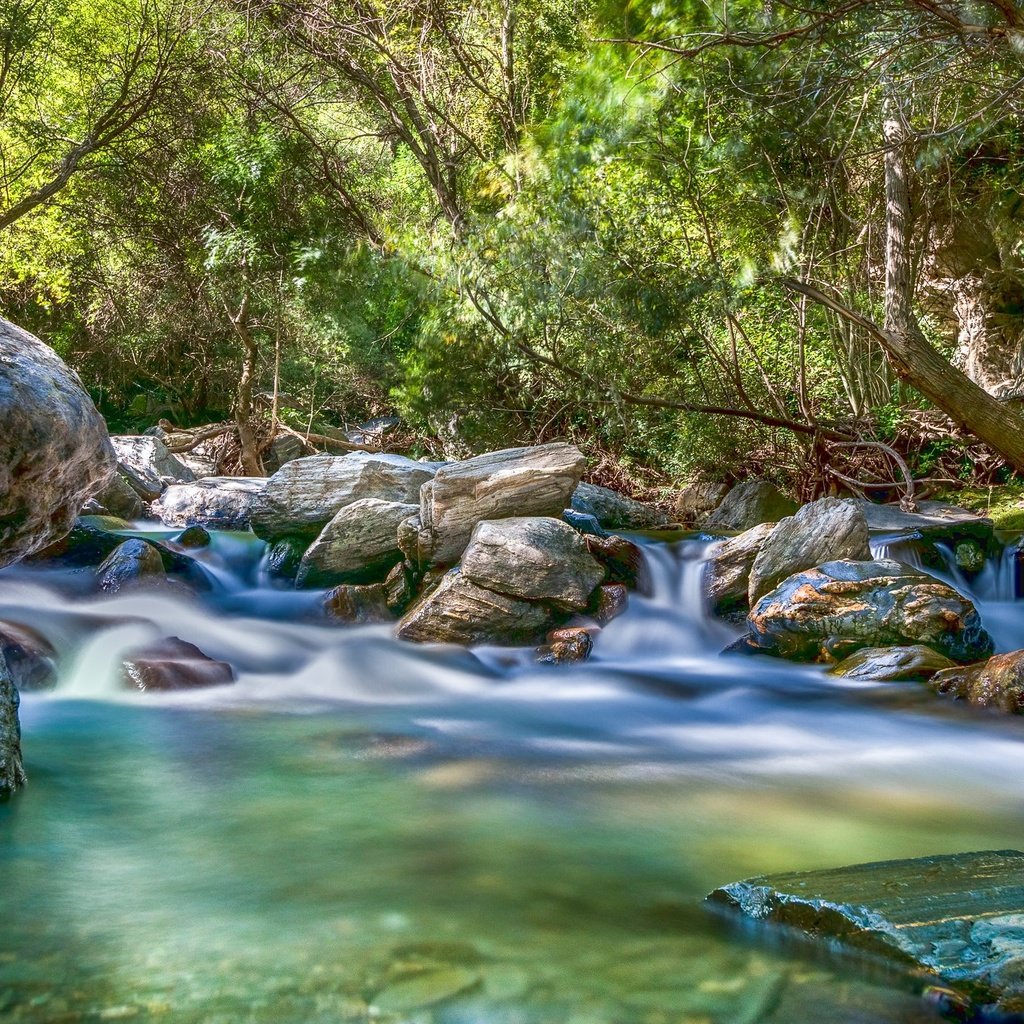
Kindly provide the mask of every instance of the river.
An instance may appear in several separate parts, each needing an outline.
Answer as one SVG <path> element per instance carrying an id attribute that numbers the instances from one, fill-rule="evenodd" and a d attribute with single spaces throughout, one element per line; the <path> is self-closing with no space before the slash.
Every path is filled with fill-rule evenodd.
<path id="1" fill-rule="evenodd" d="M 813 667 L 717 654 L 737 632 L 705 617 L 698 587 L 703 544 L 698 539 L 644 544 L 656 587 L 599 635 L 591 662 L 539 668 L 522 651 L 426 649 L 394 641 L 388 628 L 327 626 L 310 618 L 317 596 L 272 589 L 261 576 L 261 545 L 239 534 L 219 534 L 203 557 L 210 593 L 94 597 L 76 572 L 16 567 L 0 572 L 0 616 L 44 632 L 61 654 L 61 682 L 54 693 L 25 695 L 21 714 L 30 787 L 0 811 L 0 1019 L 18 1022 L 160 1021 L 169 1024 L 309 1024 L 372 1021 L 424 1024 L 833 1024 L 910 1024 L 941 1019 L 908 981 L 787 943 L 769 946 L 706 911 L 701 898 L 716 885 L 755 874 L 956 851 L 1019 847 L 1024 818 L 1022 724 L 935 698 L 921 684 L 850 684 Z M 236 666 L 233 686 L 176 694 L 126 694 L 116 682 L 123 652 L 163 635 L 177 635 Z M 1024 644 L 1024 619 L 1006 562 L 969 584 L 1001 651 Z M 901 551 L 898 540 L 882 538 L 877 550 Z"/>

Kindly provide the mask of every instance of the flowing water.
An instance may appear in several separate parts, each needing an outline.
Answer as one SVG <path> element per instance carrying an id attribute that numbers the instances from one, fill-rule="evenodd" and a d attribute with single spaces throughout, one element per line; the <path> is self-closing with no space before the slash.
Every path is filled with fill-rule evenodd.
<path id="1" fill-rule="evenodd" d="M 422 1024 L 801 1024 L 814 1021 L 886 1024 L 939 1020 L 938 1012 L 903 980 L 788 946 L 768 948 L 705 911 L 701 898 L 716 885 L 756 873 L 1020 845 L 1024 814 L 1023 725 L 939 700 L 918 684 L 850 685 L 815 667 L 717 655 L 736 633 L 701 612 L 699 540 L 646 544 L 656 590 L 601 632 L 590 663 L 538 668 L 523 651 L 421 648 L 396 642 L 385 627 L 343 627 L 315 621 L 316 595 L 274 589 L 261 577 L 259 543 L 223 533 L 202 556 L 209 592 L 95 598 L 81 573 L 17 567 L 0 573 L 0 616 L 45 633 L 61 653 L 61 682 L 55 693 L 23 697 L 22 718 L 30 788 L 0 811 L 0 1019 L 26 1022 L 135 1021 L 297 1024 L 370 1020 Z M 164 635 L 178 635 L 237 668 L 237 684 L 189 693 L 132 695 L 119 688 L 118 667 L 124 652 Z M 1008 570 L 993 570 L 976 588 L 984 619 L 1003 650 L 1024 646 L 1024 619 Z"/>

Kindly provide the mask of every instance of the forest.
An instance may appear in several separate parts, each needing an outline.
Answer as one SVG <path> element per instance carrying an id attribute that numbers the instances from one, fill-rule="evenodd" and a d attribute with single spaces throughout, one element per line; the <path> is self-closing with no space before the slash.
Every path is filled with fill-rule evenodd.
<path id="1" fill-rule="evenodd" d="M 851 442 L 881 442 L 904 457 L 913 476 L 939 487 L 1002 482 L 1024 463 L 1020 120 L 1023 14 L 1008 0 L 900 0 L 687 2 L 331 0 L 7 0 L 0 10 L 0 311 L 50 342 L 80 374 L 109 421 L 129 431 L 165 418 L 182 427 L 230 424 L 229 470 L 258 476 L 262 452 L 282 424 L 326 448 L 339 427 L 398 414 L 408 450 L 444 458 L 563 437 L 583 445 L 605 481 L 652 498 L 697 479 L 741 479 L 757 464 L 803 499 L 830 492 L 845 475 L 881 495 L 904 478 L 890 451 Z"/>

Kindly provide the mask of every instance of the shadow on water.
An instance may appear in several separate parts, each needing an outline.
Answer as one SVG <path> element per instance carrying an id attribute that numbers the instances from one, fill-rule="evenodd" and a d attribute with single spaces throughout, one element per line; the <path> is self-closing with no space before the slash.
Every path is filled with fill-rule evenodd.
<path id="1" fill-rule="evenodd" d="M 96 599 L 77 577 L 36 569 L 3 572 L 0 615 L 41 630 L 61 653 L 61 684 L 53 695 L 25 695 L 23 721 L 31 788 L 0 811 L 0 1015 L 13 1021 L 313 1022 L 375 1019 L 443 1024 L 528 1022 L 714 1024 L 937 1020 L 937 1012 L 905 985 L 866 969 L 750 941 L 704 911 L 701 897 L 722 882 L 770 871 L 1020 844 L 1024 748 L 1019 724 L 951 708 L 919 687 L 852 685 L 828 678 L 819 668 L 717 656 L 735 632 L 703 615 L 698 588 L 703 547 L 697 540 L 647 546 L 656 588 L 600 634 L 592 662 L 552 670 L 500 649 L 422 649 L 398 643 L 384 627 L 329 627 L 311 617 L 318 595 L 274 590 L 259 579 L 260 546 L 239 535 L 220 535 L 204 558 L 210 589 L 192 599 L 154 594 Z M 236 666 L 236 685 L 167 696 L 129 694 L 119 688 L 119 662 L 126 649 L 171 633 Z M 1010 602 L 981 602 L 1008 635 L 1021 613 Z"/>

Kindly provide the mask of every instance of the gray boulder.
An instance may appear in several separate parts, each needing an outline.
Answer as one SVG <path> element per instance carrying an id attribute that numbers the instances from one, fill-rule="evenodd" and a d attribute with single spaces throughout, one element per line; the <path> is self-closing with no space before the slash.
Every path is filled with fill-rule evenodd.
<path id="1" fill-rule="evenodd" d="M 264 490 L 252 509 L 251 524 L 256 535 L 271 542 L 287 537 L 314 539 L 340 509 L 364 498 L 413 504 L 419 502 L 421 486 L 433 478 L 440 464 L 420 462 L 399 455 L 356 452 L 343 456 L 317 455 L 290 461 L 270 477 Z"/>
<path id="2" fill-rule="evenodd" d="M 779 491 L 774 485 L 762 480 L 752 480 L 737 484 L 732 488 L 718 506 L 705 521 L 704 527 L 709 530 L 743 531 L 766 522 L 776 522 L 796 512 L 798 505 Z"/>
<path id="3" fill-rule="evenodd" d="M 765 523 L 754 527 L 732 538 L 715 543 L 708 551 L 702 574 L 702 581 L 705 598 L 710 609 L 715 615 L 727 615 L 748 609 L 748 594 L 750 574 L 759 551 L 776 526 L 772 523 Z"/>
<path id="4" fill-rule="evenodd" d="M 131 539 L 125 541 L 115 548 L 97 570 L 101 589 L 115 594 L 127 586 L 149 580 L 160 580 L 165 578 L 165 571 L 160 551 L 147 541 L 139 539 Z"/>
<path id="5" fill-rule="evenodd" d="M 126 520 L 140 519 L 145 513 L 145 507 L 140 497 L 120 472 L 116 472 L 112 476 L 108 484 L 83 506 L 82 515 L 99 515 L 116 517 Z"/>
<path id="6" fill-rule="evenodd" d="M 585 458 L 578 449 L 564 442 L 539 446 L 504 450 L 479 456 L 441 468 L 420 493 L 420 529 L 416 539 L 415 562 L 422 564 L 450 565 L 457 561 L 465 548 L 477 523 L 486 520 L 531 516 L 558 517 L 568 505 L 585 467 Z"/>
<path id="7" fill-rule="evenodd" d="M 0 566 L 11 564 L 56 542 L 69 532 L 82 506 L 108 483 L 114 470 L 114 458 L 104 422 L 77 377 L 46 344 L 11 323 L 0 318 Z"/>
<path id="8" fill-rule="evenodd" d="M 548 517 L 528 517 L 479 522 L 475 528 L 461 560 L 462 576 L 489 590 L 528 600 L 547 601 L 565 610 L 580 610 L 586 607 L 595 588 L 605 578 L 605 570 L 591 555 L 583 538 L 561 520 Z"/>
<path id="9" fill-rule="evenodd" d="M 869 681 L 925 681 L 944 669 L 957 668 L 954 662 L 923 644 L 882 648 L 865 648 L 846 658 L 831 670 L 831 674 L 852 680 Z"/>
<path id="10" fill-rule="evenodd" d="M 125 435 L 110 437 L 117 457 L 119 471 L 140 497 L 147 502 L 156 500 L 167 486 L 174 483 L 195 481 L 195 474 L 170 452 L 163 440 L 154 436 Z"/>
<path id="11" fill-rule="evenodd" d="M 668 524 L 669 518 L 657 509 L 602 486 L 582 482 L 577 485 L 571 500 L 571 509 L 579 514 L 591 516 L 606 530 L 638 530 L 651 529 Z"/>
<path id="12" fill-rule="evenodd" d="M 0 801 L 5 801 L 19 788 L 25 784 L 26 777 L 22 762 L 20 725 L 18 717 L 19 695 L 4 657 L 0 654 Z"/>
<path id="13" fill-rule="evenodd" d="M 296 580 L 299 586 L 331 586 L 342 583 L 362 583 L 380 580 L 402 557 L 397 538 L 399 524 L 415 512 L 415 505 L 372 498 L 363 498 L 341 508 L 326 526 L 301 559 Z"/>
<path id="14" fill-rule="evenodd" d="M 695 481 L 682 489 L 676 496 L 674 508 L 676 520 L 685 524 L 693 524 L 704 519 L 720 505 L 729 490 L 728 484 L 712 481 Z"/>
<path id="15" fill-rule="evenodd" d="M 826 497 L 800 508 L 794 516 L 782 519 L 765 540 L 754 560 L 750 573 L 748 592 L 749 605 L 753 606 L 760 597 L 772 590 L 785 579 L 796 573 L 823 563 L 845 559 L 867 561 L 871 559 L 868 528 L 864 514 L 856 502 Z"/>
<path id="16" fill-rule="evenodd" d="M 249 526 L 251 511 L 267 484 L 266 478 L 237 477 L 207 477 L 191 483 L 169 485 L 151 508 L 165 526 L 184 527 L 195 525 L 234 530 L 244 530 Z"/>
<path id="17" fill-rule="evenodd" d="M 541 643 L 554 623 L 555 616 L 552 610 L 544 605 L 488 590 L 474 583 L 457 570 L 453 570 L 444 576 L 439 586 L 410 610 L 398 624 L 397 634 L 401 639 L 419 642 L 444 642 L 465 645 L 485 643 L 505 645 L 535 645 Z"/>
<path id="18" fill-rule="evenodd" d="M 918 570 L 894 561 L 846 561 L 830 562 L 790 577 L 759 600 L 748 616 L 749 642 L 759 650 L 791 658 L 836 660 L 865 647 L 923 644 L 956 662 L 971 662 L 991 655 L 993 645 L 973 604 L 951 587 Z"/>

